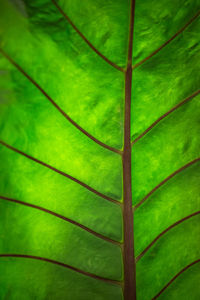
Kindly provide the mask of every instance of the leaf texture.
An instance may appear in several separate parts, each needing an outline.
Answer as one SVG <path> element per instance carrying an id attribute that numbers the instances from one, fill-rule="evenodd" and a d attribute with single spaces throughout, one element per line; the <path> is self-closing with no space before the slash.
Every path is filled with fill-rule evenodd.
<path id="1" fill-rule="evenodd" d="M 199 279 L 200 255 L 199 251 L 200 237 L 200 143 L 199 139 L 200 121 L 199 68 L 200 52 L 199 39 L 200 21 L 199 14 L 200 4 L 198 0 L 187 1 L 179 0 L 172 1 L 90 0 L 2 0 L 0 4 L 0 104 L 1 108 L 0 137 L 1 174 L 0 191 L 0 299 L 6 300 L 134 300 L 171 299 L 196 300 L 200 298 Z"/>

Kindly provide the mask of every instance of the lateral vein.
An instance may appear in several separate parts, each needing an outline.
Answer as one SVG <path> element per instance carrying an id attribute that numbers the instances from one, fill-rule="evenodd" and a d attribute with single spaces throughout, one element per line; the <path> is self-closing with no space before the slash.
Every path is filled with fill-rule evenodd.
<path id="1" fill-rule="evenodd" d="M 82 274 L 89 277 L 103 281 L 109 283 L 120 285 L 122 284 L 121 281 L 115 280 L 110 279 L 99 276 L 89 272 L 85 271 L 82 270 L 67 264 L 54 260 L 42 257 L 32 255 L 18 254 L 3 254 L 5 253 L 1 254 L 0 255 L 1 258 L 6 257 L 20 258 L 31 259 L 36 260 L 43 261 L 57 265 L 61 266 L 62 267 L 67 268 L 71 270 Z"/>
<path id="2" fill-rule="evenodd" d="M 33 157 L 19 150 L 8 144 L 3 141 L 0 141 L 0 144 L 13 151 L 35 162 L 57 173 L 77 183 L 93 193 L 107 200 L 116 204 L 120 205 L 122 204 L 118 201 L 96 190 L 83 182 L 64 172 L 48 164 Z"/>
<path id="3" fill-rule="evenodd" d="M 198 11 L 197 14 L 196 14 L 178 31 L 168 40 L 159 47 L 159 48 L 152 52 L 152 53 L 142 60 L 134 65 L 132 68 L 135 69 L 144 63 L 156 54 L 166 46 L 172 41 L 180 34 L 195 20 L 199 17 L 200 13 L 200 11 Z"/>
<path id="4" fill-rule="evenodd" d="M 133 210 L 135 210 L 143 204 L 147 199 L 163 185 L 167 182 L 172 178 L 181 172 L 185 169 L 189 167 L 199 161 L 200 161 L 200 157 L 199 157 L 195 159 L 186 164 L 177 170 L 167 177 L 155 187 L 138 203 L 133 207 Z"/>
<path id="5" fill-rule="evenodd" d="M 53 211 L 47 209 L 43 207 L 39 206 L 29 203 L 19 200 L 2 196 L 0 194 L 0 199 L 18 204 L 30 207 L 41 211 L 54 216 L 70 223 L 80 228 L 101 239 L 106 241 L 107 242 L 114 244 L 118 246 L 121 246 L 121 243 L 112 239 L 109 238 L 79 223 L 71 219 L 57 213 Z"/>
<path id="6" fill-rule="evenodd" d="M 164 114 L 161 116 L 154 122 L 142 133 L 134 140 L 131 142 L 132 146 L 143 137 L 150 131 L 161 121 L 176 110 L 180 107 L 194 98 L 198 95 L 200 94 L 200 90 L 197 90 L 191 95 L 183 100 L 168 111 Z"/>
<path id="7" fill-rule="evenodd" d="M 86 38 L 84 34 L 80 32 L 80 31 L 75 25 L 70 18 L 66 14 L 55 0 L 52 0 L 52 2 L 56 8 L 57 8 L 60 13 L 68 22 L 82 39 L 83 40 L 84 40 L 91 49 L 100 57 L 106 62 L 113 67 L 118 70 L 122 72 L 124 72 L 124 69 L 121 67 L 117 65 L 102 54 L 90 41 Z"/>
<path id="8" fill-rule="evenodd" d="M 23 68 L 19 65 L 2 49 L 0 49 L 0 53 L 14 66 L 34 85 L 50 102 L 71 124 L 86 136 L 91 140 L 101 146 L 111 151 L 121 155 L 122 153 L 123 152 L 110 146 L 104 143 L 97 139 L 84 129 L 80 126 L 72 119 L 70 118 L 68 114 L 64 112 L 61 108 L 45 91 L 31 76 L 27 74 Z"/>
<path id="9" fill-rule="evenodd" d="M 200 214 L 200 211 L 198 211 L 185 217 L 176 222 L 168 227 L 163 231 L 148 245 L 136 258 L 136 262 L 138 262 L 152 246 L 164 235 L 173 228 L 185 221 L 199 214 Z"/>
<path id="10" fill-rule="evenodd" d="M 157 295 L 153 297 L 152 300 L 158 299 L 159 296 L 173 283 L 176 279 L 178 277 L 184 272 L 191 267 L 196 264 L 200 262 L 200 259 L 199 259 L 197 260 L 196 260 L 189 264 L 176 274 L 165 286 L 161 289 L 159 293 L 155 294 Z"/>

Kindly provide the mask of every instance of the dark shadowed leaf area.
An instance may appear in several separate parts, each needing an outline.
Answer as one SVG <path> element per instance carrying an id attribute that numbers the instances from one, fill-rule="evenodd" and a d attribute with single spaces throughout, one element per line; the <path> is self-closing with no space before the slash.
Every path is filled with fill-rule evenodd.
<path id="1" fill-rule="evenodd" d="M 200 30 L 199 0 L 135 0 L 4 0 L 0 0 L 0 230 L 0 300 L 185 300 L 200 300 L 200 138 L 200 96 L 199 92 L 200 74 L 199 70 L 200 52 L 199 34 Z M 136 298 L 131 298 L 135 290 L 135 281 L 127 288 L 128 271 L 136 277 Z M 135 250 L 129 253 L 132 263 L 128 264 L 126 252 L 132 242 Z M 126 220 L 127 207 L 132 204 L 133 211 Z M 132 189 L 132 194 L 128 197 L 126 191 Z M 127 236 L 126 225 L 130 230 Z"/>

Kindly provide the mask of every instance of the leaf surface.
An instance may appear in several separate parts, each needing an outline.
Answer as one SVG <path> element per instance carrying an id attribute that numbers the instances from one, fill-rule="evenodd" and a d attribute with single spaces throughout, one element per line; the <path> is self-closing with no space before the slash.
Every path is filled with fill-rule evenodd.
<path id="1" fill-rule="evenodd" d="M 199 277 L 200 209 L 199 176 L 200 166 L 199 118 L 200 106 L 199 83 L 199 31 L 200 27 L 199 10 L 199 1 L 161 1 L 99 0 L 95 1 L 65 0 L 2 0 L 0 4 L 0 91 L 1 118 L 0 129 L 1 176 L 0 187 L 0 299 L 5 300 L 45 300 L 49 299 L 84 300 L 118 300 L 185 299 L 197 300 L 200 295 L 198 284 Z M 128 283 L 128 275 L 136 277 L 136 299 L 134 282 Z M 131 246 L 134 241 L 134 252 Z"/>

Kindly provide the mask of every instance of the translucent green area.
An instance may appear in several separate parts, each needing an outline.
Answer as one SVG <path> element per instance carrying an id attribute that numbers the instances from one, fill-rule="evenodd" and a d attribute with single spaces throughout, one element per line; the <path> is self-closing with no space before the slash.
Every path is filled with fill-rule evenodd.
<path id="1" fill-rule="evenodd" d="M 0 6 L 1 15 L 0 26 L 1 30 L 0 32 L 1 44 L 6 52 L 19 64 L 24 68 L 26 72 L 36 80 L 41 86 L 54 100 L 67 113 L 80 125 L 95 137 L 108 144 L 118 148 L 122 148 L 123 134 L 123 112 L 124 90 L 124 75 L 120 72 L 109 65 L 95 53 L 90 48 L 78 35 L 50 1 L 31 0 L 21 4 L 11 3 L 5 0 L 2 0 Z M 26 92 L 26 98 L 31 95 Z M 26 86 L 31 86 L 27 82 Z"/>
<path id="2" fill-rule="evenodd" d="M 191 95 L 199 89 L 199 33 L 200 23 L 198 18 L 170 43 L 154 56 L 133 71 L 132 94 L 132 126 L 131 130 L 132 140 L 136 138 L 161 116 L 176 105 Z M 196 96 L 190 102 L 186 103 L 164 119 L 132 147 L 132 180 L 133 204 L 139 203 L 153 188 L 179 168 L 200 156 L 199 131 L 199 122 L 200 96 Z M 171 179 L 155 192 L 134 212 L 134 224 L 135 254 L 138 255 L 165 229 L 181 219 L 195 212 L 200 210 L 199 185 L 199 163 L 196 163 Z M 137 264 L 136 270 L 137 276 L 137 300 L 150 300 L 184 267 L 200 256 L 199 247 L 199 217 L 195 216 L 172 229 L 154 244 Z M 199 3 L 195 1 L 165 1 L 157 2 L 137 1 L 136 4 L 133 64 L 139 62 L 166 41 L 182 27 L 196 14 Z M 179 286 L 174 282 L 168 293 L 168 288 L 160 299 L 173 300 L 186 299 L 198 299 L 199 292 L 196 272 L 191 270 L 191 277 L 187 276 L 188 272 L 181 276 Z M 183 275 L 185 284 L 181 282 Z"/>
<path id="3" fill-rule="evenodd" d="M 0 167 L 0 173 L 5 175 L 1 177 L 0 185 L 1 195 L 16 199 L 42 207 L 69 218 L 82 224 L 90 228 L 91 229 L 115 240 L 122 241 L 122 217 L 121 210 L 119 206 L 99 197 L 72 181 L 31 161 L 24 157 L 9 150 L 4 147 L 0 146 L 0 155 L 3 161 Z"/>
<path id="4" fill-rule="evenodd" d="M 196 92 L 199 88 L 200 77 L 198 61 L 200 60 L 200 46 L 199 42 L 200 18 L 198 18 L 182 33 L 158 53 L 142 65 L 133 71 L 133 78 L 132 87 L 133 91 L 132 108 L 132 127 L 131 131 L 132 139 L 133 140 L 145 130 L 162 115 L 186 98 Z M 180 2 L 178 1 L 170 1 L 171 4 Z"/>
<path id="5" fill-rule="evenodd" d="M 84 135 L 65 119 L 45 97 L 41 92 L 28 82 L 26 78 L 7 62 L 3 59 L 2 61 L 4 68 L 8 66 L 7 72 L 11 72 L 10 76 L 13 80 L 6 86 L 6 95 L 13 92 L 15 99 L 10 103 L 5 98 L 1 119 L 1 131 L 0 135 L 1 139 L 32 156 L 45 162 L 65 172 L 91 186 L 99 191 L 117 199 L 121 199 L 121 156 L 102 147 L 97 144 Z"/>
<path id="6" fill-rule="evenodd" d="M 199 258 L 200 230 L 200 216 L 198 215 L 190 219 L 177 226 L 170 231 L 159 240 L 145 255 L 137 264 L 137 282 L 138 292 L 137 299 L 146 300 L 152 299 L 163 287 L 166 284 L 182 269 L 186 266 Z"/>
<path id="7" fill-rule="evenodd" d="M 89 0 L 85 1 L 79 0 L 59 0 L 58 2 L 61 7 L 66 14 L 70 17 L 72 21 L 78 28 L 86 37 L 98 50 L 112 61 L 120 66 L 126 66 L 128 46 L 129 19 L 130 9 L 130 0 L 95 0 L 97 1 Z"/>
<path id="8" fill-rule="evenodd" d="M 184 300 L 188 300 L 188 295 L 191 300 L 195 300 L 200 298 L 200 292 L 198 288 L 200 280 L 200 263 L 197 263 L 181 274 L 179 278 L 176 279 L 173 283 L 159 298 L 161 300 L 170 300 L 168 299 L 175 300 L 180 299 Z"/>
<path id="9" fill-rule="evenodd" d="M 122 278 L 121 261 L 121 252 L 119 247 L 96 237 L 78 227 L 66 222 L 46 213 L 27 207 L 5 201 L 0 199 L 1 211 L 6 212 L 1 216 L 0 237 L 1 235 L 0 246 L 0 253 L 10 253 L 41 256 L 42 257 L 52 259 L 78 268 L 103 277 L 120 280 Z"/>
<path id="10" fill-rule="evenodd" d="M 135 21 L 134 29 L 133 60 L 133 64 L 135 64 L 143 59 L 149 55 L 158 48 L 180 30 L 197 12 L 199 8 L 199 0 L 178 0 L 174 1 L 164 0 L 156 1 L 158 0 L 136 0 Z M 178 54 L 176 57 L 179 58 Z M 168 51 L 168 56 L 170 53 Z"/>
<path id="11" fill-rule="evenodd" d="M 133 188 L 133 198 L 134 204 L 138 202 L 158 184 L 172 173 L 189 162 L 199 157 L 200 153 L 200 146 L 199 135 L 200 125 L 199 121 L 200 97 L 199 95 L 192 100 L 179 108 L 171 114 L 159 124 L 159 126 L 154 127 L 149 133 L 135 144 L 132 148 L 133 155 L 132 160 L 133 168 L 132 172 Z"/>
<path id="12" fill-rule="evenodd" d="M 60 107 L 76 122 L 96 138 L 118 149 L 122 149 L 123 131 L 124 75 L 109 65 L 89 48 L 57 10 L 50 1 L 34 1 L 14 2 L 2 1 L 0 5 L 1 15 L 0 26 L 1 46 L 11 59 L 21 66 Z M 87 184 L 101 193 L 118 200 L 122 200 L 122 164 L 120 155 L 105 149 L 84 135 L 62 116 L 41 92 L 11 62 L 1 55 L 0 60 L 1 75 L 0 79 L 1 99 L 1 111 L 0 138 L 7 143 Z M 123 278 L 122 256 L 120 247 L 97 237 L 68 222 L 36 209 L 1 199 L 0 253 L 14 253 L 38 256 L 55 260 L 102 277 L 118 280 Z M 79 223 L 113 240 L 122 241 L 122 213 L 119 206 L 100 197 L 73 181 L 42 166 L 2 146 L 0 146 L 1 160 L 0 170 L 1 174 L 0 195 L 42 207 Z M 12 300 L 22 299 L 67 299 L 71 300 L 92 299 L 99 300 L 122 299 L 122 292 L 119 286 L 103 282 L 64 268 L 37 261 L 18 259 L 1 259 L 0 269 L 0 298 Z"/>
<path id="13" fill-rule="evenodd" d="M 135 251 L 136 256 L 140 254 L 156 237 L 168 227 L 185 217 L 190 215 L 200 210 L 200 196 L 199 192 L 200 172 L 200 163 L 196 163 L 175 177 L 156 192 L 137 209 L 134 214 L 135 242 Z"/>
<path id="14" fill-rule="evenodd" d="M 0 277 L 1 281 L 0 290 L 1 299 L 18 300 L 31 300 L 35 299 L 40 300 L 53 300 L 57 299 L 76 300 L 103 300 L 101 299 L 110 300 L 122 300 L 122 293 L 120 287 L 87 277 L 62 267 L 45 262 L 20 258 L 0 258 L 0 267 L 1 273 Z"/>
<path id="15" fill-rule="evenodd" d="M 89 47 L 50 0 L 2 0 L 0 4 L 0 47 L 79 125 L 102 142 L 117 149 L 123 149 L 124 113 L 124 74 L 109 64 Z M 50 102 L 32 82 L 1 54 L 0 59 L 0 139 L 26 153 L 74 177 L 107 196 L 123 202 L 122 173 L 122 163 L 120 155 L 99 145 L 77 130 Z M 110 279 L 120 280 L 124 278 L 121 248 L 115 243 L 106 241 L 68 222 L 37 209 L 0 199 L 0 253 L 12 253 L 39 256 L 68 264 L 83 271 Z M 0 145 L 0 195 L 42 207 L 77 222 L 102 235 L 115 241 L 123 241 L 123 226 L 122 211 L 119 205 L 108 201 L 71 180 Z M 131 119 L 131 135 L 132 141 L 162 115 L 199 89 L 199 38 L 200 20 L 196 19 L 170 43 L 155 55 L 133 71 Z M 132 180 L 133 204 L 139 203 L 154 187 L 176 170 L 199 156 L 199 126 L 200 96 L 196 96 L 169 115 L 133 146 L 132 157 Z M 0 300 L 124 300 L 120 286 L 92 278 L 71 270 L 45 262 L 21 258 L 0 258 Z M 159 189 L 141 206 L 134 212 L 134 230 L 135 254 L 139 255 L 162 231 L 182 218 L 199 210 L 200 206 L 199 189 L 199 163 L 195 163 L 167 182 Z M 97 50 L 118 66 L 125 68 L 127 61 L 130 9 L 130 0 L 86 0 L 57 0 L 60 7 Z M 199 258 L 200 216 L 195 216 L 175 227 L 162 236 L 137 264 L 137 300 L 151 300 L 182 268 Z M 197 12 L 199 1 L 136 0 L 134 21 L 133 64 L 138 63 L 169 39 L 189 21 Z M 159 299 L 172 300 L 199 300 L 198 265 L 195 265 L 180 276 L 163 294 Z"/>

